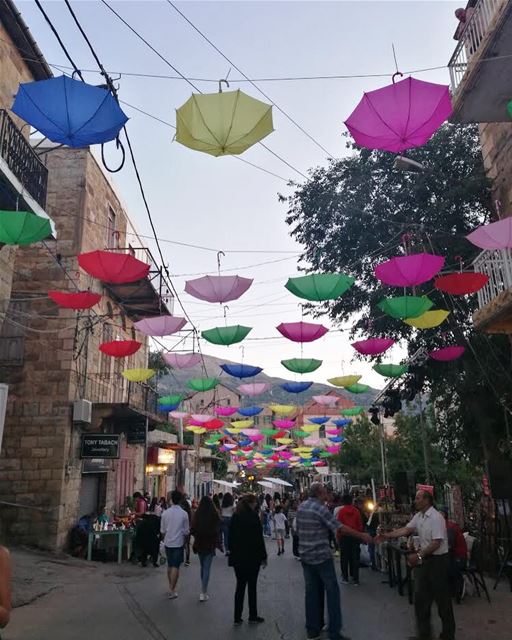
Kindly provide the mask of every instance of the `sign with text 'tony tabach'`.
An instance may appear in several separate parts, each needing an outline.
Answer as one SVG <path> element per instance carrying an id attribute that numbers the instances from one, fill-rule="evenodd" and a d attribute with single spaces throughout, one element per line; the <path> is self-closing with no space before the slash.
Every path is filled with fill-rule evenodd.
<path id="1" fill-rule="evenodd" d="M 119 458 L 120 442 L 120 435 L 110 434 L 82 434 L 81 458 L 104 458 L 112 459 Z"/>

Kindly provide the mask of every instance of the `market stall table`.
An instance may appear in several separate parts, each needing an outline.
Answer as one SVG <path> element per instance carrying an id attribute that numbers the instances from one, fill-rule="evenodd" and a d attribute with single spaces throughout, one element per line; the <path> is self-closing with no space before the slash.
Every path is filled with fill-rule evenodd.
<path id="1" fill-rule="evenodd" d="M 123 546 L 124 541 L 126 540 L 127 554 L 127 558 L 130 558 L 132 547 L 132 532 L 127 529 L 119 529 L 115 530 L 109 530 L 91 531 L 88 536 L 87 560 L 92 561 L 92 554 L 93 544 L 95 539 L 99 540 L 103 537 L 110 536 L 117 536 L 117 546 L 118 550 L 117 559 L 118 564 L 122 564 Z"/>
<path id="2" fill-rule="evenodd" d="M 412 570 L 407 561 L 407 556 L 411 553 L 411 549 L 403 548 L 399 544 L 388 542 L 386 545 L 388 572 L 388 576 L 389 586 L 392 588 L 396 586 L 400 596 L 404 596 L 404 586 L 407 586 L 408 602 L 413 605 L 413 583 Z M 405 577 L 403 574 L 403 563 L 405 566 Z"/>

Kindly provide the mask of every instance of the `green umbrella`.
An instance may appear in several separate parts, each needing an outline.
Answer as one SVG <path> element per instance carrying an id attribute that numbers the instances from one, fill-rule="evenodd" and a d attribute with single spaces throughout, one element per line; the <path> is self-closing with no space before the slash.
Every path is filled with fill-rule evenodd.
<path id="1" fill-rule="evenodd" d="M 204 339 L 213 344 L 228 346 L 242 341 L 249 333 L 252 329 L 251 327 L 247 327 L 240 325 L 232 325 L 234 326 L 221 327 L 217 327 L 203 331 L 201 334 Z"/>
<path id="2" fill-rule="evenodd" d="M 311 434 L 308 432 L 300 430 L 293 430 L 293 433 L 296 437 L 303 438 L 309 437 Z"/>
<path id="3" fill-rule="evenodd" d="M 169 395 L 161 397 L 158 399 L 158 403 L 162 405 L 174 405 L 178 404 L 182 401 L 183 397 L 181 394 L 176 394 L 174 395 Z"/>
<path id="4" fill-rule="evenodd" d="M 354 284 L 355 280 L 353 277 L 342 274 L 330 273 L 321 273 L 292 278 L 289 278 L 285 286 L 291 293 L 300 298 L 312 301 L 319 301 L 334 300 L 342 295 Z"/>
<path id="5" fill-rule="evenodd" d="M 419 316 L 426 312 L 433 306 L 433 302 L 426 296 L 419 297 L 415 296 L 403 296 L 395 297 L 385 298 L 379 302 L 377 306 L 385 313 L 396 319 L 414 318 Z"/>
<path id="6" fill-rule="evenodd" d="M 319 453 L 319 457 L 324 458 L 330 457 L 333 455 L 330 452 L 326 451 L 322 451 Z"/>
<path id="7" fill-rule="evenodd" d="M 376 372 L 383 376 L 396 378 L 401 376 L 408 371 L 408 365 L 386 364 L 376 364 L 372 367 Z"/>
<path id="8" fill-rule="evenodd" d="M 0 243 L 12 245 L 26 245 L 34 243 L 51 236 L 52 232 L 51 226 L 49 220 L 36 215 L 34 213 L 23 211 L 12 211 L 0 210 Z"/>
<path id="9" fill-rule="evenodd" d="M 350 392 L 355 394 L 359 394 L 367 392 L 370 386 L 362 384 L 356 383 L 355 384 L 345 387 L 346 390 Z"/>
<path id="10" fill-rule="evenodd" d="M 271 437 L 279 433 L 279 431 L 275 429 L 269 428 L 263 428 L 259 430 L 261 431 L 260 432 L 266 436 Z"/>
<path id="11" fill-rule="evenodd" d="M 218 385 L 219 381 L 217 378 L 198 378 L 194 379 L 190 379 L 187 383 L 188 387 L 195 391 L 199 392 L 203 392 L 208 391 L 214 389 Z"/>
<path id="12" fill-rule="evenodd" d="M 355 416 L 359 415 L 364 412 L 364 408 L 361 406 L 357 406 L 349 408 L 340 410 L 340 414 L 344 416 Z"/>
<path id="13" fill-rule="evenodd" d="M 281 363 L 285 368 L 293 372 L 298 373 L 309 373 L 314 371 L 318 369 L 322 364 L 322 360 L 319 360 L 311 358 L 292 358 L 294 359 L 282 360 Z"/>

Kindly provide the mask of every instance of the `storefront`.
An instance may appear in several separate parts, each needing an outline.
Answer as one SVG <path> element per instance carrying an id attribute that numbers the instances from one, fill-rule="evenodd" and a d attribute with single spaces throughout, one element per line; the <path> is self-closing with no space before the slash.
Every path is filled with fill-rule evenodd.
<path id="1" fill-rule="evenodd" d="M 174 483 L 169 481 L 174 477 L 174 468 L 176 460 L 176 454 L 174 450 L 157 447 L 150 447 L 147 452 L 146 477 L 146 482 L 147 490 L 153 498 L 167 497 L 168 492 L 174 487 Z"/>

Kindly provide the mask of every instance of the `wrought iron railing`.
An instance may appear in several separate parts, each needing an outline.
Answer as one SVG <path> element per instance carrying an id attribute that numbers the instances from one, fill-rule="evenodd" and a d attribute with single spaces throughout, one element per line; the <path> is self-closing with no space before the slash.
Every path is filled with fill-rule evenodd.
<path id="1" fill-rule="evenodd" d="M 507 4 L 508 0 L 479 0 L 469 18 L 459 38 L 457 46 L 448 65 L 450 72 L 452 94 L 456 92 L 467 70 L 469 63 L 480 47 L 492 21 L 502 7 Z"/>
<path id="2" fill-rule="evenodd" d="M 482 308 L 494 299 L 501 293 L 512 288 L 512 249 L 505 249 L 503 250 L 488 250 L 484 251 L 474 260 L 473 265 L 475 271 L 483 273 L 489 276 L 489 281 L 478 293 L 478 307 Z"/>
<path id="3" fill-rule="evenodd" d="M 81 396 L 86 399 L 94 403 L 98 403 L 113 404 L 118 403 L 127 404 L 136 410 L 146 414 L 157 415 L 157 404 L 158 396 L 155 390 L 145 384 L 130 382 L 121 375 L 113 373 L 113 375 L 89 374 L 79 387 Z"/>
<path id="4" fill-rule="evenodd" d="M 10 169 L 26 190 L 43 209 L 46 203 L 48 171 L 19 129 L 9 115 L 6 110 L 0 109 L 0 154 Z"/>

